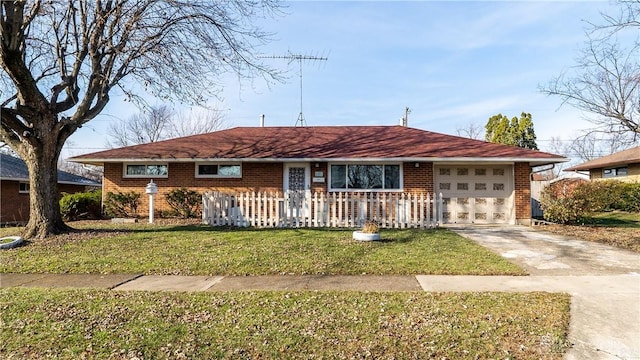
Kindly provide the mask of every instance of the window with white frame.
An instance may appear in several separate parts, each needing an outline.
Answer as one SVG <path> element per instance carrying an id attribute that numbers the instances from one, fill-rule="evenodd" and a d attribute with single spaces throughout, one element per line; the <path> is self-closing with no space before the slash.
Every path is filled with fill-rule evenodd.
<path id="1" fill-rule="evenodd" d="M 332 164 L 330 167 L 330 190 L 401 190 L 401 168 L 399 164 Z"/>
<path id="2" fill-rule="evenodd" d="M 625 167 L 609 168 L 607 168 L 603 169 L 603 177 L 607 178 L 608 177 L 627 176 L 628 174 L 628 169 L 625 165 Z"/>
<path id="3" fill-rule="evenodd" d="M 144 178 L 157 177 L 164 178 L 168 177 L 168 164 L 124 164 L 124 177 L 140 178 Z"/>
<path id="4" fill-rule="evenodd" d="M 19 193 L 26 194 L 28 194 L 30 191 L 30 183 L 26 182 L 19 182 Z"/>
<path id="5" fill-rule="evenodd" d="M 241 178 L 242 176 L 241 164 L 211 163 L 196 163 L 196 172 L 195 176 L 198 178 Z"/>

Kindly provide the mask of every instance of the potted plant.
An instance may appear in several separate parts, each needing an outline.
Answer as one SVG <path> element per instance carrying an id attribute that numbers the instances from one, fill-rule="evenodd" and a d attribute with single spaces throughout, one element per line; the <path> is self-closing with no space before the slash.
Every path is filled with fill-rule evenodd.
<path id="1" fill-rule="evenodd" d="M 0 249 L 10 249 L 18 246 L 22 244 L 23 240 L 22 237 L 18 236 L 7 236 L 9 237 L 4 237 L 0 238 Z"/>
<path id="2" fill-rule="evenodd" d="M 380 240 L 379 226 L 376 222 L 372 221 L 367 221 L 365 223 L 360 231 L 353 231 L 353 239 L 359 241 L 367 241 Z"/>

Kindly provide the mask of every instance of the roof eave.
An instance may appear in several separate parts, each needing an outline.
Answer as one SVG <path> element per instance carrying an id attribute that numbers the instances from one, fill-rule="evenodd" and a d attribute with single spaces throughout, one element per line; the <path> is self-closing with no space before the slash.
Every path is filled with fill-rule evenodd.
<path id="1" fill-rule="evenodd" d="M 308 158 L 151 158 L 85 158 L 68 159 L 68 161 L 102 166 L 105 163 L 118 163 L 155 162 L 159 163 L 182 162 L 290 162 L 349 162 L 353 161 L 364 162 L 450 162 L 454 163 L 473 162 L 506 162 L 510 163 L 517 162 L 528 162 L 531 166 L 536 166 L 566 162 L 570 160 L 562 157 L 554 158 L 505 157 L 399 157 L 377 158 L 354 158 L 350 157 L 336 158 L 324 158 L 310 157 Z"/>
<path id="2" fill-rule="evenodd" d="M 58 181 L 58 184 L 69 185 L 90 186 L 98 187 L 102 185 L 103 184 L 95 182 L 93 183 L 78 182 L 70 181 Z M 5 181 L 13 181 L 28 182 L 31 181 L 27 178 L 23 178 L 13 177 L 14 178 L 6 177 L 0 177 L 0 180 Z"/>
<path id="3" fill-rule="evenodd" d="M 0 177 L 0 180 L 5 181 L 29 181 L 29 179 L 28 178 L 12 177 Z"/>
<path id="4" fill-rule="evenodd" d="M 594 169 L 598 169 L 610 167 L 615 167 L 623 165 L 630 165 L 640 163 L 640 161 L 634 160 L 629 161 L 620 161 L 612 162 L 597 164 L 578 165 L 567 169 L 564 171 L 588 171 Z"/>

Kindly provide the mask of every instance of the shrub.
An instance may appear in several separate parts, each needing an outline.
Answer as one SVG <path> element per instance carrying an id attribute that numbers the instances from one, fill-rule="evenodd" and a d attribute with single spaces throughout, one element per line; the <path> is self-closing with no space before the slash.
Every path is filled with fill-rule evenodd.
<path id="1" fill-rule="evenodd" d="M 619 197 L 614 205 L 614 209 L 630 212 L 640 212 L 640 183 L 622 183 L 621 186 L 621 191 Z"/>
<path id="2" fill-rule="evenodd" d="M 378 233 L 379 231 L 379 226 L 376 222 L 372 221 L 366 221 L 362 228 L 362 232 L 365 233 Z"/>
<path id="3" fill-rule="evenodd" d="M 72 221 L 84 219 L 101 219 L 101 191 L 92 191 L 90 192 L 86 192 L 70 194 L 65 193 L 60 200 L 60 209 L 63 219 L 67 221 Z"/>
<path id="4" fill-rule="evenodd" d="M 615 210 L 634 212 L 640 211 L 640 183 L 625 183 L 613 180 L 603 181 L 583 182 L 572 187 L 568 187 L 560 182 L 549 185 L 542 193 L 541 200 L 541 206 L 544 211 L 544 219 L 559 223 L 569 223 L 578 222 L 592 213 Z"/>
<path id="5" fill-rule="evenodd" d="M 202 200 L 202 195 L 198 192 L 181 187 L 182 188 L 175 189 L 166 194 L 165 198 L 169 206 L 182 218 L 191 218 L 201 216 L 200 207 Z"/>
<path id="6" fill-rule="evenodd" d="M 137 211 L 140 200 L 141 194 L 133 191 L 125 193 L 119 192 L 115 193 L 109 192 L 106 195 L 105 204 L 105 213 L 111 217 L 137 217 Z"/>
<path id="7" fill-rule="evenodd" d="M 576 180 L 572 181 L 569 180 L 565 181 L 559 181 L 548 185 L 541 193 L 540 205 L 544 212 L 544 219 L 556 223 L 565 223 L 574 222 L 584 215 L 585 203 L 581 200 L 577 199 L 572 196 L 586 182 Z"/>

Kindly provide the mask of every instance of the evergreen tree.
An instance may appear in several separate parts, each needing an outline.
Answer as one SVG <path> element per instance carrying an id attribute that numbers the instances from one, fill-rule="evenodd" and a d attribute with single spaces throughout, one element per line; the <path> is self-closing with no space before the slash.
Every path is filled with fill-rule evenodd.
<path id="1" fill-rule="evenodd" d="M 486 129 L 486 140 L 490 142 L 516 146 L 531 149 L 538 150 L 534 128 L 531 114 L 523 112 L 519 118 L 514 116 L 511 120 L 506 116 L 499 114 L 490 117 L 485 127 Z"/>

